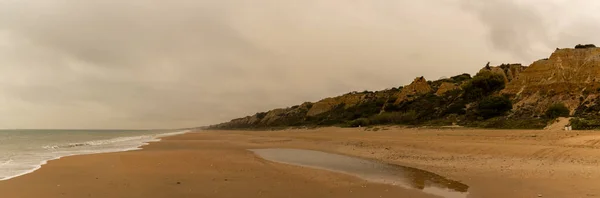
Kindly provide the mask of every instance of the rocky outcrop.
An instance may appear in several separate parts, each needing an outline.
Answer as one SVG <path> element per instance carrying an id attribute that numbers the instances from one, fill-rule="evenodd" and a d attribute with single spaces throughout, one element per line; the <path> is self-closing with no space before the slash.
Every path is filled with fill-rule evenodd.
<path id="1" fill-rule="evenodd" d="M 217 125 L 215 126 L 220 126 L 224 127 L 233 126 L 241 128 L 244 127 L 249 127 L 257 125 L 258 123 L 258 122 L 262 119 L 258 118 L 258 114 L 255 114 L 255 115 L 231 120 L 230 122 Z"/>
<path id="2" fill-rule="evenodd" d="M 346 109 L 354 107 L 358 105 L 377 100 L 386 102 L 393 95 L 399 93 L 396 89 L 389 89 L 381 91 L 373 92 L 352 92 L 344 95 L 331 98 L 327 98 L 317 102 L 313 104 L 309 111 L 308 110 L 307 116 L 316 116 L 325 113 L 329 112 L 336 108 L 341 108 Z"/>
<path id="3" fill-rule="evenodd" d="M 397 100 L 396 98 L 395 104 L 398 104 L 402 102 L 409 101 L 423 94 L 425 94 L 433 91 L 429 84 L 423 76 L 416 78 L 412 83 L 404 87 L 403 88 L 397 95 Z"/>
<path id="4" fill-rule="evenodd" d="M 487 65 L 478 72 L 484 72 L 488 71 L 493 73 L 502 75 L 504 78 L 506 83 L 510 82 L 518 77 L 522 71 L 524 71 L 527 67 L 520 64 L 503 64 L 499 66 L 491 66 Z"/>
<path id="5" fill-rule="evenodd" d="M 514 110 L 516 114 L 533 115 L 539 115 L 548 108 L 552 103 L 562 102 L 573 112 L 584 102 L 595 99 L 600 85 L 600 48 L 588 47 L 589 48 L 567 49 L 558 49 L 547 59 L 538 60 L 532 64 L 525 70 L 521 71 L 517 78 L 511 81 L 501 93 L 513 96 L 514 103 Z"/>
<path id="6" fill-rule="evenodd" d="M 261 124 L 263 124 L 267 125 L 272 123 L 276 121 L 286 114 L 285 113 L 290 110 L 288 109 L 273 109 L 275 110 L 268 111 L 264 117 L 260 121 Z"/>
<path id="7" fill-rule="evenodd" d="M 356 105 L 362 100 L 365 95 L 364 93 L 350 93 L 344 95 L 332 98 L 327 98 L 317 102 L 310 109 L 307 114 L 309 116 L 315 116 L 323 113 L 328 112 L 339 105 L 344 105 L 343 109 L 344 108 L 348 108 Z"/>
<path id="8" fill-rule="evenodd" d="M 313 105 L 313 104 L 309 102 L 306 102 L 301 105 L 288 108 L 284 109 L 275 109 L 267 112 L 262 119 L 258 122 L 260 126 L 270 126 L 274 124 L 272 123 L 281 122 L 290 124 L 292 123 L 286 122 L 286 120 L 293 119 L 297 121 L 298 120 L 302 120 L 302 118 L 306 117 L 306 115 L 309 110 Z"/>
<path id="9" fill-rule="evenodd" d="M 454 83 L 447 82 L 443 82 L 440 86 L 436 92 L 437 97 L 438 96 L 442 96 L 445 93 L 449 91 L 451 91 L 455 90 L 460 89 L 460 87 Z"/>

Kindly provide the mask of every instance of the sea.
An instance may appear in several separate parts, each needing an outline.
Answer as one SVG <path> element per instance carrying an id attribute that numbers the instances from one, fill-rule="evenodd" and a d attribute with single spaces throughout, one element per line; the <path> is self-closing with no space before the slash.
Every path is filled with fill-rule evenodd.
<path id="1" fill-rule="evenodd" d="M 187 130 L 0 130 L 0 180 L 6 180 L 33 172 L 51 160 L 67 156 L 136 150 L 150 142 L 160 141 L 160 138 L 168 136 L 182 134 L 188 132 Z"/>

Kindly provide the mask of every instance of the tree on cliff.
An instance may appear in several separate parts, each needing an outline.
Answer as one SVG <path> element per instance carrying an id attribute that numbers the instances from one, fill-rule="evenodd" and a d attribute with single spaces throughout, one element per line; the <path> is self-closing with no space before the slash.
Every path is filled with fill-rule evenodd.
<path id="1" fill-rule="evenodd" d="M 560 117 L 568 117 L 570 114 L 570 110 L 562 103 L 557 103 L 552 105 L 546 110 L 545 114 L 546 116 L 547 117 L 553 119 Z"/>
<path id="2" fill-rule="evenodd" d="M 463 96 L 466 100 L 470 101 L 474 101 L 480 99 L 504 88 L 505 84 L 504 78 L 502 75 L 489 72 L 480 72 L 469 81 L 463 85 L 464 94 Z"/>
<path id="3" fill-rule="evenodd" d="M 595 48 L 597 47 L 593 44 L 589 44 L 581 45 L 583 44 L 579 44 L 575 46 L 575 49 L 580 49 L 591 48 Z"/>
<path id="4" fill-rule="evenodd" d="M 484 98 L 480 101 L 477 107 L 477 114 L 485 119 L 487 119 L 498 116 L 502 116 L 503 115 L 507 112 L 512 109 L 512 102 L 507 97 L 503 96 L 492 96 Z"/>

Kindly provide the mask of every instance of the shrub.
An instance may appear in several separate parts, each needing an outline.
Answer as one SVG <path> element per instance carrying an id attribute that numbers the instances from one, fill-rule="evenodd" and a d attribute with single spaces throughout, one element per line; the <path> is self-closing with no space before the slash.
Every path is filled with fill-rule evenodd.
<path id="1" fill-rule="evenodd" d="M 418 115 L 416 111 L 412 110 L 410 111 L 409 111 L 402 113 L 400 117 L 396 120 L 395 121 L 396 124 L 407 124 L 414 125 L 418 123 Z"/>
<path id="2" fill-rule="evenodd" d="M 560 117 L 568 117 L 570 113 L 570 110 L 562 103 L 557 103 L 552 105 L 546 110 L 545 115 L 548 118 L 554 119 Z"/>
<path id="3" fill-rule="evenodd" d="M 586 96 L 588 96 L 590 93 L 590 91 L 586 89 L 587 90 L 582 91 L 582 94 Z"/>
<path id="4" fill-rule="evenodd" d="M 388 97 L 387 101 L 385 102 L 388 103 L 393 103 L 398 100 L 398 96 L 393 95 L 393 96 Z"/>
<path id="5" fill-rule="evenodd" d="M 311 109 L 313 105 L 313 103 L 310 103 L 310 102 L 306 104 L 306 108 L 309 109 Z"/>
<path id="6" fill-rule="evenodd" d="M 590 48 L 594 48 L 597 47 L 593 44 L 589 44 L 581 45 L 583 44 L 579 44 L 575 46 L 575 49 L 581 49 Z"/>
<path id="7" fill-rule="evenodd" d="M 256 115 L 258 119 L 263 119 L 267 114 L 267 112 L 259 112 L 261 113 L 257 113 Z"/>
<path id="8" fill-rule="evenodd" d="M 451 114 L 463 115 L 466 114 L 466 104 L 463 102 L 465 101 L 460 101 L 450 104 L 444 113 L 444 115 Z"/>
<path id="9" fill-rule="evenodd" d="M 370 122 L 373 124 L 381 125 L 382 124 L 391 124 L 395 122 L 401 115 L 401 113 L 399 112 L 387 112 L 381 114 L 375 115 L 371 117 L 370 118 Z"/>
<path id="10" fill-rule="evenodd" d="M 386 102 L 384 98 L 379 98 L 381 99 L 370 99 L 359 104 L 346 109 L 342 109 L 343 112 L 336 113 L 339 114 L 347 114 L 350 116 L 343 116 L 343 119 L 348 120 L 352 120 L 360 118 L 367 118 L 373 115 L 378 114 L 385 103 Z"/>
<path id="11" fill-rule="evenodd" d="M 401 109 L 400 104 L 394 104 L 394 101 L 396 100 L 389 100 L 389 101 L 386 106 L 385 104 L 384 110 L 387 112 L 395 112 L 400 110 Z"/>
<path id="12" fill-rule="evenodd" d="M 360 118 L 355 120 L 354 120 L 349 123 L 350 128 L 351 127 L 355 127 L 366 126 L 370 125 L 370 123 L 369 119 L 365 118 Z"/>
<path id="13" fill-rule="evenodd" d="M 463 96 L 466 100 L 471 101 L 477 100 L 502 89 L 505 87 L 505 83 L 504 78 L 502 75 L 489 72 L 481 72 L 463 86 L 464 94 Z"/>
<path id="14" fill-rule="evenodd" d="M 471 75 L 466 73 L 459 75 L 451 77 L 451 78 L 454 82 L 455 83 L 462 83 L 464 81 L 469 80 L 471 79 Z"/>
<path id="15" fill-rule="evenodd" d="M 512 102 L 507 97 L 503 96 L 491 96 L 481 100 L 478 105 L 476 111 L 477 111 L 477 115 L 482 117 L 486 119 L 503 115 L 508 111 L 512 109 Z"/>
<path id="16" fill-rule="evenodd" d="M 424 123 L 424 125 L 429 126 L 445 126 L 452 125 L 453 123 L 453 121 L 449 119 L 433 119 L 435 120 L 430 120 Z"/>
<path id="17" fill-rule="evenodd" d="M 596 121 L 598 119 L 589 119 L 577 118 L 574 118 L 570 119 L 570 125 L 571 125 L 573 130 L 587 130 L 600 129 L 600 122 Z"/>
<path id="18" fill-rule="evenodd" d="M 418 120 L 418 116 L 416 112 L 414 111 L 408 111 L 406 112 L 388 112 L 372 116 L 369 120 L 370 120 L 370 124 L 378 125 L 385 124 L 405 124 L 412 125 L 417 124 Z"/>
<path id="19" fill-rule="evenodd" d="M 459 124 L 466 126 L 471 127 L 506 129 L 541 129 L 547 126 L 548 120 L 544 119 L 536 118 L 525 118 L 511 119 L 504 117 L 497 117 L 482 121 L 467 121 Z"/>

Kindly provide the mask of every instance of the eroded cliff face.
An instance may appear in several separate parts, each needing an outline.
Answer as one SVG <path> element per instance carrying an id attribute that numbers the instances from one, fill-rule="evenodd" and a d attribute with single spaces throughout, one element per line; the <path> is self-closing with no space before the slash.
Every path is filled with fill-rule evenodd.
<path id="1" fill-rule="evenodd" d="M 588 45 L 574 49 L 558 49 L 548 58 L 537 61 L 526 67 L 520 64 L 504 64 L 497 66 L 487 66 L 481 69 L 479 73 L 488 72 L 502 75 L 506 84 L 503 90 L 494 89 L 480 98 L 468 99 L 465 95 L 468 90 L 464 85 L 477 86 L 481 89 L 488 85 L 479 80 L 477 85 L 464 83 L 474 82 L 469 74 L 464 74 L 431 82 L 422 77 L 415 78 L 412 83 L 399 89 L 391 89 L 374 92 L 353 92 L 339 96 L 324 99 L 314 103 L 309 102 L 288 108 L 276 109 L 213 126 L 215 128 L 251 128 L 289 126 L 304 126 L 308 125 L 327 126 L 371 118 L 375 121 L 404 120 L 408 118 L 417 119 L 422 123 L 428 121 L 443 120 L 451 116 L 462 119 L 465 123 L 480 121 L 475 120 L 477 112 L 474 108 L 483 98 L 503 94 L 509 96 L 513 103 L 513 110 L 509 113 L 500 116 L 504 119 L 523 120 L 538 120 L 543 126 L 545 118 L 539 118 L 552 104 L 563 103 L 571 110 L 571 114 L 580 117 L 592 118 L 600 116 L 600 48 Z M 526 126 L 531 124 L 527 121 Z"/>
<path id="2" fill-rule="evenodd" d="M 511 95 L 514 101 L 513 110 L 516 115 L 541 115 L 551 104 L 562 102 L 573 112 L 581 105 L 598 98 L 598 88 L 600 88 L 600 48 L 592 48 L 570 49 L 558 49 L 547 59 L 538 60 L 532 64 L 526 69 L 520 72 L 518 76 L 508 83 L 506 87 L 501 93 Z"/>
<path id="3" fill-rule="evenodd" d="M 305 102 L 303 104 L 287 108 L 274 109 L 266 112 L 258 113 L 252 116 L 248 116 L 243 118 L 234 119 L 228 122 L 219 124 L 212 126 L 214 128 L 252 128 L 272 126 L 277 122 L 277 126 L 283 126 L 281 125 L 291 126 L 295 124 L 298 124 L 305 119 L 306 115 L 309 110 L 313 105 L 313 103 Z"/>
<path id="4" fill-rule="evenodd" d="M 348 108 L 356 105 L 364 98 L 365 94 L 363 93 L 351 93 L 340 96 L 331 98 L 327 98 L 322 100 L 315 103 L 314 104 L 310 109 L 307 114 L 307 116 L 315 116 L 323 113 L 328 112 L 339 105 L 344 105 L 344 108 Z"/>
<path id="5" fill-rule="evenodd" d="M 229 122 L 220 124 L 213 126 L 214 127 L 237 127 L 235 128 L 249 127 L 257 125 L 260 120 L 256 114 L 254 115 L 241 118 L 234 119 Z"/>
<path id="6" fill-rule="evenodd" d="M 398 104 L 402 102 L 409 101 L 423 94 L 429 93 L 433 91 L 431 87 L 427 81 L 424 77 L 416 77 L 418 78 L 414 79 L 412 83 L 404 87 L 403 88 L 397 95 L 397 99 L 394 104 Z"/>
<path id="7" fill-rule="evenodd" d="M 440 86 L 436 92 L 437 97 L 438 96 L 442 96 L 445 93 L 449 91 L 451 91 L 455 90 L 460 89 L 460 86 L 454 83 L 447 82 L 443 82 Z"/>
<path id="8" fill-rule="evenodd" d="M 301 105 L 287 108 L 276 109 L 246 117 L 232 120 L 229 122 L 211 126 L 211 128 L 253 128 L 287 126 L 300 126 L 307 124 L 328 125 L 330 121 L 334 120 L 338 121 L 342 120 L 349 121 L 366 116 L 373 116 L 378 114 L 385 113 L 388 108 L 393 109 L 400 104 L 407 105 L 420 97 L 434 94 L 441 97 L 445 97 L 445 93 L 454 90 L 460 89 L 460 84 L 471 78 L 467 73 L 450 78 L 442 79 L 432 82 L 428 82 L 424 77 L 418 77 L 410 84 L 401 88 L 395 88 L 372 92 L 353 92 L 339 96 L 324 99 L 314 103 L 307 102 Z"/>

